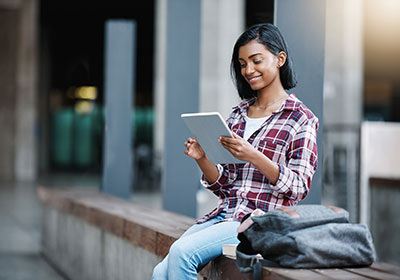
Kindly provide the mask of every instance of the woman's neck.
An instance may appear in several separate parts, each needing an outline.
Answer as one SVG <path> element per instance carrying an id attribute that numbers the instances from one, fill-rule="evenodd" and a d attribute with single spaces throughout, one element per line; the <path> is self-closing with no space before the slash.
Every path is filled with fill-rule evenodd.
<path id="1" fill-rule="evenodd" d="M 284 89 L 281 84 L 278 86 L 265 88 L 257 92 L 257 98 L 256 103 L 255 105 L 260 108 L 265 108 L 274 105 L 280 101 L 288 97 L 288 95 Z"/>
<path id="2" fill-rule="evenodd" d="M 259 91 L 257 97 L 256 101 L 250 106 L 247 113 L 248 117 L 253 118 L 259 118 L 271 115 L 275 111 L 277 110 L 288 96 L 282 87 L 282 90 L 277 89 L 276 91 Z"/>

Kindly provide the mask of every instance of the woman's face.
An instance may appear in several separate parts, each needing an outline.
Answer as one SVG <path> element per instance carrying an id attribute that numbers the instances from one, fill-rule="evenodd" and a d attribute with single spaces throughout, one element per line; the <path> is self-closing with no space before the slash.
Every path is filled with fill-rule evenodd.
<path id="1" fill-rule="evenodd" d="M 249 84 L 252 90 L 256 90 L 257 91 L 270 86 L 271 85 L 276 82 L 280 83 L 279 72 L 279 67 L 283 64 L 280 56 L 282 52 L 277 56 L 271 53 L 264 45 L 259 43 L 255 40 L 253 40 L 248 43 L 240 47 L 238 56 L 241 69 L 241 74 Z"/>

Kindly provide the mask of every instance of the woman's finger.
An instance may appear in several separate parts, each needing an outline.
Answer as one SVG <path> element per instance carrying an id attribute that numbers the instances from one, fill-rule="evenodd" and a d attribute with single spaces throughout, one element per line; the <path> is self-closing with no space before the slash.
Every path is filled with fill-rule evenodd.
<path id="1" fill-rule="evenodd" d="M 223 147 L 227 149 L 232 149 L 236 147 L 237 145 L 236 143 L 226 142 L 222 141 L 220 142 Z"/>
<path id="2" fill-rule="evenodd" d="M 233 153 L 237 151 L 236 147 L 235 147 L 231 145 L 222 144 L 222 146 L 230 152 Z"/>
<path id="3" fill-rule="evenodd" d="M 225 137 L 223 136 L 219 138 L 220 143 L 233 144 L 237 143 L 237 140 L 230 137 Z"/>
<path id="4" fill-rule="evenodd" d="M 237 139 L 242 138 L 234 132 L 232 132 L 233 138 Z"/>

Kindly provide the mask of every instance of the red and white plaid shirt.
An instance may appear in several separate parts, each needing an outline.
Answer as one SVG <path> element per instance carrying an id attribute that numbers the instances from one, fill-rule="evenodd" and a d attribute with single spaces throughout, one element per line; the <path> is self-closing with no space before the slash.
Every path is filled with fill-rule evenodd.
<path id="1" fill-rule="evenodd" d="M 202 178 L 201 183 L 219 197 L 218 207 L 202 218 L 197 219 L 198 224 L 204 222 L 215 216 L 222 211 L 226 211 L 226 219 L 240 221 L 247 214 L 256 209 L 260 209 L 266 212 L 282 206 L 293 206 L 306 197 L 311 185 L 312 177 L 317 168 L 317 145 L 316 138 L 318 126 L 318 118 L 292 93 L 278 110 L 274 112 L 248 140 L 250 144 L 255 147 L 274 162 L 278 163 L 280 172 L 279 177 L 275 185 L 271 184 L 265 176 L 250 163 L 230 164 L 217 165 L 220 174 L 216 183 L 210 184 Z M 245 117 L 249 106 L 254 103 L 255 98 L 245 101 L 236 106 L 227 120 L 228 127 L 242 138 L 246 127 Z"/>

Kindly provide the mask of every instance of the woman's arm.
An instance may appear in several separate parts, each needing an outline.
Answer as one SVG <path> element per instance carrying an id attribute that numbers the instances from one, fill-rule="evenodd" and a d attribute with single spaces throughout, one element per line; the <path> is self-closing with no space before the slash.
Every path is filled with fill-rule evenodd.
<path id="1" fill-rule="evenodd" d="M 318 119 L 314 118 L 303 123 L 289 145 L 289 149 L 287 152 L 287 160 L 286 164 L 279 164 L 274 162 L 261 152 L 256 149 L 249 143 L 240 137 L 234 134 L 234 138 L 224 137 L 220 137 L 220 143 L 236 157 L 242 160 L 247 161 L 254 165 L 271 183 L 271 188 L 277 192 L 282 193 L 287 197 L 294 200 L 302 200 L 307 194 L 311 185 L 311 181 L 317 167 L 317 148 L 316 137 L 318 126 Z"/>
<path id="2" fill-rule="evenodd" d="M 280 174 L 278 181 L 272 188 L 277 191 L 284 193 L 288 197 L 295 200 L 301 200 L 305 198 L 311 186 L 311 182 L 318 165 L 318 160 L 317 141 L 316 139 L 318 127 L 318 118 L 312 118 L 302 124 L 300 129 L 296 133 L 290 143 L 287 153 L 287 157 L 288 159 L 286 164 L 279 164 Z"/>
<path id="3" fill-rule="evenodd" d="M 209 157 L 205 156 L 204 157 L 196 161 L 198 165 L 202 171 L 205 178 L 209 184 L 213 184 L 214 183 L 218 180 L 219 176 L 219 172 L 217 166 L 212 163 L 208 158 Z"/>
<path id="4" fill-rule="evenodd" d="M 279 166 L 262 153 L 255 148 L 248 142 L 244 139 L 237 135 L 238 134 L 233 133 L 234 138 L 226 137 L 221 137 L 219 140 L 223 147 L 229 150 L 236 158 L 249 162 L 255 166 L 272 184 L 276 183 L 279 177 Z"/>
<path id="5" fill-rule="evenodd" d="M 202 171 L 207 182 L 211 184 L 215 183 L 218 180 L 219 176 L 219 172 L 217 166 L 212 163 L 207 156 L 204 151 L 201 147 L 197 140 L 189 137 L 185 143 L 186 150 L 183 152 L 190 157 L 196 160 L 196 162 Z"/>

